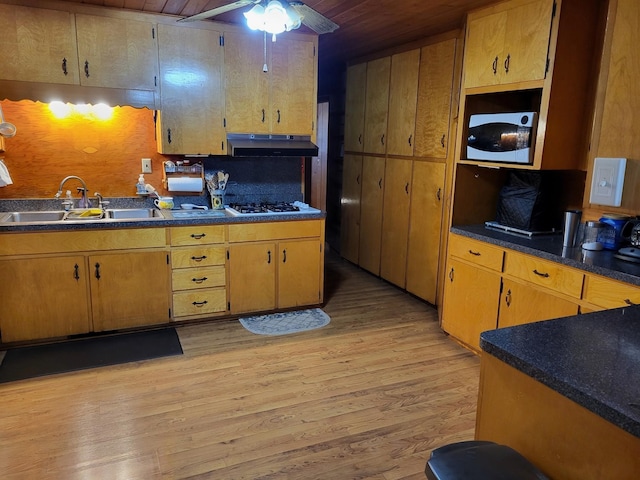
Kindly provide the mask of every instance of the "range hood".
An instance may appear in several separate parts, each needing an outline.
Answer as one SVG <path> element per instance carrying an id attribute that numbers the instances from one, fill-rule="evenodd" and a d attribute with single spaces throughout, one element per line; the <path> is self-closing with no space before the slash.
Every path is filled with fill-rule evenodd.
<path id="1" fill-rule="evenodd" d="M 254 134 L 227 134 L 227 154 L 234 157 L 289 157 L 293 156 L 300 157 L 313 157 L 318 155 L 318 147 L 310 141 L 310 136 L 292 135 Z"/>

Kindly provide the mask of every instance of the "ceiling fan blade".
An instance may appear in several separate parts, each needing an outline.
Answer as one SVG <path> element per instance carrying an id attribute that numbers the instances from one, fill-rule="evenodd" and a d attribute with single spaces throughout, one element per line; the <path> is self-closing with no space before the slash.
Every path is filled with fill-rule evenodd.
<path id="1" fill-rule="evenodd" d="M 208 10 L 204 12 L 180 19 L 179 18 L 178 22 L 189 22 L 206 19 L 252 4 L 256 4 L 260 2 L 260 0 L 237 0 L 235 2 Z"/>
<path id="2" fill-rule="evenodd" d="M 302 23 L 319 34 L 331 33 L 340 27 L 332 21 L 318 12 L 299 1 L 291 1 L 289 3 L 294 10 L 302 17 Z"/>

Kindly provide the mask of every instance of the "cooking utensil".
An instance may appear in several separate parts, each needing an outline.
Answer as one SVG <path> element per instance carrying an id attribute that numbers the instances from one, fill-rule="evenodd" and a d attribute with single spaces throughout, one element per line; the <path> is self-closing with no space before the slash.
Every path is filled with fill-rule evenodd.
<path id="1" fill-rule="evenodd" d="M 7 138 L 10 138 L 16 135 L 16 126 L 11 123 L 5 122 L 2 109 L 0 105 L 0 136 Z"/>

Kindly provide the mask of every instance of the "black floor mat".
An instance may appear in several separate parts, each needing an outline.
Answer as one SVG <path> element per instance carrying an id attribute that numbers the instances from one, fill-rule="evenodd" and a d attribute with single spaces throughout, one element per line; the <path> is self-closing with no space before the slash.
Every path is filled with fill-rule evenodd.
<path id="1" fill-rule="evenodd" d="M 72 340 L 59 343 L 9 349 L 0 366 L 0 383 L 60 373 L 150 359 L 167 356 L 179 355 L 183 353 L 177 333 L 174 327 L 156 330 L 108 335 Z"/>

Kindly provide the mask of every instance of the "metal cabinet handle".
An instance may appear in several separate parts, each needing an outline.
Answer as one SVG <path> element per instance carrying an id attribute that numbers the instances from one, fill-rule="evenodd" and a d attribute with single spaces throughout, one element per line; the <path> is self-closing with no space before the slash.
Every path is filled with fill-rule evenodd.
<path id="1" fill-rule="evenodd" d="M 411 134 L 408 139 L 408 145 L 411 146 L 412 146 L 412 134 Z"/>
<path id="2" fill-rule="evenodd" d="M 286 249 L 283 249 L 283 263 L 286 263 Z"/>
<path id="3" fill-rule="evenodd" d="M 408 194 L 409 194 L 409 183 L 406 183 L 405 186 L 405 193 Z"/>
<path id="4" fill-rule="evenodd" d="M 65 76 L 68 75 L 67 64 L 67 59 L 65 58 L 63 58 L 62 63 L 62 69 L 63 73 Z"/>
<path id="5" fill-rule="evenodd" d="M 436 193 L 436 197 L 439 202 L 441 199 L 441 188 L 438 188 L 437 192 Z"/>
<path id="6" fill-rule="evenodd" d="M 84 66 L 84 71 L 87 78 L 89 78 L 90 74 L 89 73 L 89 63 L 86 59 Z"/>
<path id="7" fill-rule="evenodd" d="M 262 118 L 261 122 L 264 123 L 265 121 L 265 109 L 262 109 Z"/>
<path id="8" fill-rule="evenodd" d="M 359 186 L 360 183 L 360 175 L 357 175 L 356 182 Z"/>
<path id="9" fill-rule="evenodd" d="M 208 303 L 206 300 L 205 301 L 199 302 L 192 302 L 192 306 L 193 305 L 197 307 L 200 308 Z"/>
<path id="10" fill-rule="evenodd" d="M 541 277 L 548 278 L 550 276 L 549 273 L 542 273 L 537 271 L 537 269 L 535 269 L 534 268 L 533 273 Z"/>
<path id="11" fill-rule="evenodd" d="M 97 263 L 95 265 L 95 278 L 99 280 L 101 278 L 100 271 L 100 265 L 101 264 Z"/>
<path id="12" fill-rule="evenodd" d="M 358 144 L 360 144 L 361 146 L 362 142 L 362 134 L 360 134 L 358 138 Z"/>
<path id="13" fill-rule="evenodd" d="M 270 264 L 271 262 L 271 252 L 270 250 L 267 252 L 268 256 L 268 262 L 266 263 Z"/>
<path id="14" fill-rule="evenodd" d="M 277 110 L 277 123 L 279 124 L 281 120 L 281 114 L 280 110 Z"/>
<path id="15" fill-rule="evenodd" d="M 493 74 L 496 75 L 497 73 L 498 56 L 496 56 L 492 64 L 492 66 Z"/>
<path id="16" fill-rule="evenodd" d="M 509 72 L 510 60 L 510 54 L 508 54 L 504 62 L 504 65 L 505 73 L 507 73 Z"/>
<path id="17" fill-rule="evenodd" d="M 450 271 L 448 276 L 451 282 L 453 282 L 454 278 L 454 268 L 452 267 Z"/>
<path id="18" fill-rule="evenodd" d="M 172 143 L 171 130 L 169 127 L 167 130 L 167 140 L 170 145 Z"/>
<path id="19" fill-rule="evenodd" d="M 205 237 L 206 235 L 205 233 L 202 233 L 198 234 L 190 234 L 191 238 L 197 239 L 201 239 Z"/>
<path id="20" fill-rule="evenodd" d="M 199 262 L 207 258 L 208 257 L 204 255 L 202 256 L 192 256 L 191 259 L 197 262 Z"/>
<path id="21" fill-rule="evenodd" d="M 201 278 L 192 278 L 192 281 L 199 284 L 202 283 L 208 279 L 207 277 L 203 277 Z"/>
<path id="22" fill-rule="evenodd" d="M 384 140 L 385 134 L 382 134 L 381 139 L 381 144 L 384 145 Z"/>
<path id="23" fill-rule="evenodd" d="M 382 187 L 382 178 L 380 178 L 378 183 L 380 190 Z"/>
<path id="24" fill-rule="evenodd" d="M 78 264 L 75 264 L 74 267 L 74 275 L 73 275 L 75 280 L 78 281 L 80 277 L 79 276 L 79 268 Z"/>
<path id="25" fill-rule="evenodd" d="M 440 141 L 442 147 L 445 148 L 445 144 L 446 134 L 443 134 Z"/>
<path id="26" fill-rule="evenodd" d="M 509 306 L 510 308 L 511 300 L 511 292 L 510 288 L 507 292 L 507 293 L 505 296 L 505 302 L 508 308 Z"/>
<path id="27" fill-rule="evenodd" d="M 468 251 L 471 255 L 476 256 L 481 256 L 481 253 L 480 252 L 472 251 L 470 248 Z"/>
<path id="28" fill-rule="evenodd" d="M 631 306 L 640 305 L 638 304 L 633 302 L 629 299 L 628 298 L 623 301 L 628 305 Z"/>

